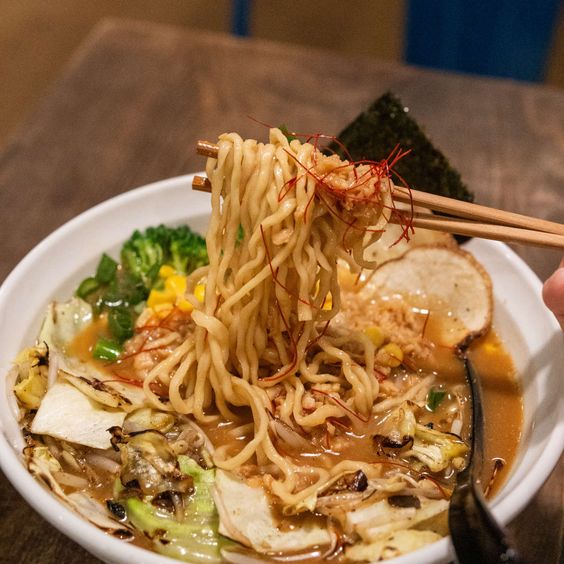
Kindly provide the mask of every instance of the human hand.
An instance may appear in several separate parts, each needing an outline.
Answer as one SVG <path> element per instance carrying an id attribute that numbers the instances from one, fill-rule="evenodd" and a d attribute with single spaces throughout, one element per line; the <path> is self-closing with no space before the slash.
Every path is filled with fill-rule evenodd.
<path id="1" fill-rule="evenodd" d="M 557 270 L 548 278 L 544 284 L 542 293 L 543 299 L 546 305 L 555 315 L 562 329 L 564 330 L 564 258 L 563 258 Z"/>

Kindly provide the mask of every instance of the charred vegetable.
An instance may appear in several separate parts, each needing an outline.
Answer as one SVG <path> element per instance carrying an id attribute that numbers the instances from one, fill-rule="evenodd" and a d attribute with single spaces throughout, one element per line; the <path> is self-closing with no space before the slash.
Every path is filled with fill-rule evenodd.
<path id="1" fill-rule="evenodd" d="M 405 454 L 416 457 L 434 472 L 438 472 L 443 470 L 448 467 L 451 463 L 460 468 L 465 462 L 464 457 L 468 451 L 468 445 L 459 437 L 451 433 L 447 433 L 431 429 L 423 425 L 417 424 L 413 446 Z"/>
<path id="2" fill-rule="evenodd" d="M 381 433 L 374 436 L 373 439 L 376 452 L 381 456 L 415 458 L 434 472 L 441 472 L 451 465 L 459 468 L 464 464 L 468 446 L 459 436 L 432 429 L 417 422 L 413 411 L 416 407 L 404 401 L 388 418 Z"/>
<path id="3" fill-rule="evenodd" d="M 62 469 L 60 462 L 53 456 L 47 447 L 33 441 L 32 446 L 24 448 L 24 457 L 29 470 L 37 479 L 48 487 L 55 495 L 90 522 L 109 533 L 122 538 L 130 538 L 131 532 L 128 525 L 117 521 L 114 514 L 108 512 L 105 506 L 85 491 L 75 491 L 67 494 L 61 487 L 59 483 L 61 479 Z"/>
<path id="4" fill-rule="evenodd" d="M 47 389 L 47 380 L 49 351 L 46 344 L 42 343 L 34 347 L 24 349 L 15 360 L 14 366 L 13 370 L 17 371 L 17 383 L 14 387 L 14 393 L 23 406 L 27 409 L 38 409 Z"/>
<path id="5" fill-rule="evenodd" d="M 193 460 L 185 456 L 178 456 L 179 467 L 184 477 L 193 484 L 192 493 L 184 498 L 184 509 L 180 520 L 154 503 L 134 497 L 126 498 L 122 503 L 129 521 L 137 529 L 143 531 L 152 540 L 157 551 L 168 556 L 191 562 L 220 562 L 220 548 L 229 542 L 218 535 L 218 518 L 212 496 L 212 491 L 215 480 L 215 470 L 204 470 Z"/>
<path id="6" fill-rule="evenodd" d="M 165 436 L 157 431 L 144 431 L 130 435 L 124 435 L 120 428 L 111 428 L 112 436 L 112 445 L 120 451 L 122 461 L 121 482 L 125 487 L 139 488 L 144 495 L 156 495 L 163 492 L 169 492 L 186 493 L 192 486 L 192 481 L 180 468 L 175 454 L 172 450 Z"/>
<path id="7" fill-rule="evenodd" d="M 220 519 L 219 531 L 224 535 L 263 554 L 282 552 L 298 553 L 316 547 L 332 544 L 332 536 L 322 521 L 306 521 L 294 527 L 280 527 L 272 510 L 272 506 L 264 489 L 260 486 L 255 487 L 231 473 L 218 469 L 215 484 L 214 496 Z"/>

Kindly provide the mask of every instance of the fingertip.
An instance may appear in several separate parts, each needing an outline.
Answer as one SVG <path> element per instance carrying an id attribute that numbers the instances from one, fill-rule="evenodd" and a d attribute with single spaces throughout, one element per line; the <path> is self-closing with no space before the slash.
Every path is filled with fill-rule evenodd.
<path id="1" fill-rule="evenodd" d="M 560 267 L 551 277 L 547 279 L 543 286 L 542 297 L 545 304 L 556 316 L 561 324 L 564 317 L 564 267 Z"/>

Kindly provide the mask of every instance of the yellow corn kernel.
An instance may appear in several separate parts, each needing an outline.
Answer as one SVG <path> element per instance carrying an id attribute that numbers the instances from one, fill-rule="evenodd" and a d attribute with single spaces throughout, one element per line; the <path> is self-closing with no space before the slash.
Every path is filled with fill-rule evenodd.
<path id="1" fill-rule="evenodd" d="M 205 294 L 205 285 L 203 284 L 197 284 L 194 289 L 194 293 L 195 297 L 199 300 L 197 301 L 204 302 Z"/>
<path id="2" fill-rule="evenodd" d="M 344 267 L 339 264 L 338 272 L 338 281 L 341 288 L 347 290 L 352 290 L 359 287 L 358 286 L 359 275 L 350 271 L 348 267 Z"/>
<path id="3" fill-rule="evenodd" d="M 182 297 L 178 297 L 176 301 L 176 305 L 181 311 L 186 312 L 190 312 L 194 309 L 192 303 L 191 303 L 186 299 Z"/>
<path id="4" fill-rule="evenodd" d="M 152 289 L 148 298 L 147 303 L 148 307 L 155 308 L 155 306 L 162 304 L 172 304 L 175 300 L 175 294 L 166 289 L 164 291 Z"/>
<path id="5" fill-rule="evenodd" d="M 159 276 L 164 279 L 165 279 L 177 273 L 176 272 L 175 270 L 172 266 L 168 265 L 162 265 L 160 268 L 159 272 Z"/>
<path id="6" fill-rule="evenodd" d="M 380 348 L 384 343 L 385 339 L 385 335 L 381 328 L 377 325 L 373 325 L 365 328 L 363 332 L 372 342 L 376 348 Z"/>
<path id="7" fill-rule="evenodd" d="M 392 367 L 396 367 L 400 365 L 403 361 L 404 355 L 402 350 L 397 344 L 393 343 L 388 343 L 378 350 L 377 360 L 386 366 Z"/>
<path id="8" fill-rule="evenodd" d="M 323 304 L 322 309 L 328 311 L 332 310 L 333 307 L 332 296 L 330 292 L 329 291 L 325 297 Z M 315 297 L 318 297 L 319 291 L 319 285 L 320 287 L 319 280 L 316 283 Z"/>
<path id="9" fill-rule="evenodd" d="M 169 277 L 165 280 L 165 289 L 171 292 L 176 296 L 184 296 L 186 289 L 186 277 L 176 274 Z"/>
<path id="10" fill-rule="evenodd" d="M 161 319 L 163 319 L 169 315 L 173 307 L 171 303 L 162 303 L 154 306 L 153 309 L 158 317 Z"/>

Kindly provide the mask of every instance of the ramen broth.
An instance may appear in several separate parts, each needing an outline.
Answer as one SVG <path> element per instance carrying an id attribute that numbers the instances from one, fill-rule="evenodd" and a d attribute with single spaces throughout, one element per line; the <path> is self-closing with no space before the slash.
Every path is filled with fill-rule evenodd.
<path id="1" fill-rule="evenodd" d="M 493 330 L 470 346 L 469 354 L 482 383 L 485 425 L 485 457 L 483 482 L 486 487 L 492 481 L 488 493 L 489 498 L 496 493 L 507 478 L 516 456 L 521 434 L 523 414 L 522 396 L 511 359 L 496 333 Z M 345 458 L 368 462 L 385 462 L 386 458 L 377 455 L 372 438 L 379 427 L 374 421 L 366 423 L 349 421 L 342 419 L 336 425 L 341 440 L 327 439 L 325 431 L 314 432 L 306 436 L 312 447 L 304 452 L 284 445 L 279 450 L 296 461 L 316 466 L 328 467 Z M 470 420 L 469 391 L 462 362 L 451 350 L 438 347 L 432 361 L 439 362 L 445 368 L 444 372 L 437 370 L 436 385 L 447 391 L 456 385 L 463 388 L 464 405 L 462 438 L 468 441 Z M 215 446 L 226 445 L 234 452 L 239 451 L 245 442 L 251 439 L 251 435 L 245 433 L 245 423 L 251 423 L 251 413 L 240 412 L 241 420 L 236 422 L 224 421 L 219 424 L 201 425 Z M 447 399 L 440 404 L 435 411 L 425 411 L 418 419 L 424 424 L 432 423 L 437 426 L 443 426 L 451 404 Z M 495 460 L 502 460 L 503 466 L 494 474 Z M 394 377 L 402 378 L 407 372 L 399 370 Z"/>
<path id="2" fill-rule="evenodd" d="M 451 342 L 462 329 L 444 304 L 431 298 L 419 296 L 400 296 L 420 318 L 422 331 L 429 346 L 428 354 L 418 357 L 414 355 L 406 357 L 403 365 L 394 369 L 386 379 L 399 385 L 413 385 L 426 376 L 432 374 L 436 377 L 432 388 L 446 392 L 444 398 L 433 411 L 427 407 L 418 412 L 418 422 L 443 430 L 449 430 L 453 412 L 462 413 L 461 437 L 468 442 L 471 416 L 470 397 L 463 364 Z M 495 331 L 491 329 L 487 334 L 471 343 L 468 351 L 469 357 L 482 382 L 485 425 L 485 449 L 483 481 L 488 497 L 494 496 L 507 478 L 517 453 L 521 433 L 523 414 L 522 396 L 512 361 Z M 356 460 L 371 463 L 382 463 L 404 467 L 415 476 L 419 473 L 409 469 L 409 462 L 400 456 L 390 459 L 378 452 L 374 440 L 389 411 L 365 421 L 352 416 L 332 420 L 333 434 L 329 435 L 325 425 L 298 436 L 296 443 L 278 438 L 273 442 L 281 454 L 298 464 L 330 468 L 342 460 Z M 224 447 L 229 455 L 236 455 L 252 438 L 254 429 L 251 411 L 247 408 L 234 408 L 239 420 L 200 424 L 215 448 Z M 115 376 L 134 374 L 132 359 L 125 360 L 120 367 L 92 358 L 92 349 L 97 339 L 107 333 L 106 317 L 99 317 L 74 339 L 66 352 L 86 362 L 91 362 Z M 360 300 L 361 323 L 365 324 L 379 318 L 371 308 L 378 306 L 377 300 L 369 297 L 365 303 L 354 287 L 343 290 L 344 300 Z M 272 509 L 278 527 L 296 527 L 304 516 L 284 516 L 277 502 L 272 498 Z M 451 470 L 438 473 L 426 473 L 435 481 L 439 490 L 452 490 L 457 475 Z M 238 470 L 247 479 L 270 471 L 276 474 L 277 468 L 259 467 L 254 458 Z M 109 477 L 107 487 L 101 487 L 91 493 L 102 501 L 112 497 L 111 486 L 113 479 Z M 150 540 L 135 531 L 133 543 L 150 549 Z M 438 530 L 446 532 L 444 522 L 437 521 Z M 305 476 L 300 483 L 301 488 L 310 486 Z M 241 546 L 241 555 L 255 553 Z M 335 555 L 335 561 L 343 561 L 344 554 Z M 314 515 L 308 514 L 307 519 L 317 519 Z M 500 460 L 503 464 L 496 466 L 495 460 Z"/>
<path id="3" fill-rule="evenodd" d="M 485 424 L 485 460 L 483 482 L 490 496 L 496 493 L 507 477 L 517 452 L 521 433 L 523 413 L 522 396 L 512 361 L 495 331 L 491 330 L 469 346 L 469 356 L 482 381 Z M 429 316 L 425 325 L 425 338 L 433 343 L 427 358 L 408 361 L 410 368 L 396 368 L 389 378 L 397 381 L 435 374 L 435 387 L 448 393 L 434 411 L 427 409 L 418 415 L 420 422 L 444 429 L 448 428 L 447 418 L 454 401 L 450 392 L 455 388 L 461 401 L 463 421 L 461 437 L 468 441 L 470 420 L 469 395 L 463 364 L 452 347 L 442 344 L 455 322 L 435 303 L 434 314 Z M 352 416 L 333 421 L 334 432 L 331 436 L 324 430 L 314 430 L 304 437 L 307 445 L 292 446 L 283 441 L 276 442 L 280 452 L 297 462 L 328 468 L 346 458 L 369 462 L 387 462 L 386 458 L 378 455 L 373 440 L 383 419 L 375 418 L 365 423 Z M 202 426 L 215 447 L 226 446 L 229 452 L 236 453 L 252 438 L 252 418 L 250 410 L 240 409 L 238 422 L 226 421 Z M 100 367 L 108 367 L 106 362 L 93 360 L 91 351 L 98 337 L 106 333 L 105 318 L 98 318 L 73 341 L 67 352 L 87 362 L 94 362 Z M 501 460 L 503 465 L 495 471 L 495 460 Z M 452 476 L 444 476 L 445 482 L 452 486 Z M 248 465 L 247 471 L 253 473 L 252 465 Z M 425 311 L 418 304 L 415 309 Z"/>

